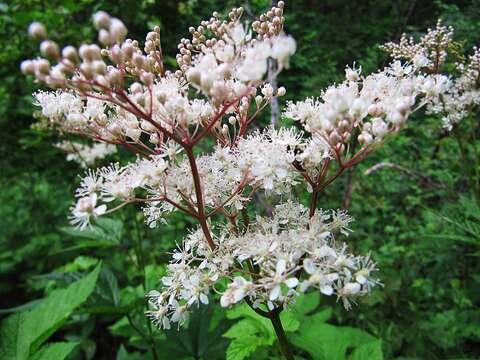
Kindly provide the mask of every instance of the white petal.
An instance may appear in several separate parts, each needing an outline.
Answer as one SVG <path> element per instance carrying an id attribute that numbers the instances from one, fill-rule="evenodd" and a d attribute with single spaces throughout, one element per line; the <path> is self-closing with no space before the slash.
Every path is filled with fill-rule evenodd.
<path id="1" fill-rule="evenodd" d="M 329 285 L 323 285 L 325 286 L 321 286 L 320 289 L 321 293 L 325 295 L 329 296 L 333 294 L 333 288 Z"/>
<path id="2" fill-rule="evenodd" d="M 278 261 L 276 267 L 276 274 L 279 275 L 283 274 L 285 272 L 286 266 L 286 261 L 282 259 Z"/>
<path id="3" fill-rule="evenodd" d="M 280 285 L 276 285 L 271 291 L 269 297 L 270 300 L 273 301 L 277 299 L 280 295 L 281 293 L 281 289 Z"/>
<path id="4" fill-rule="evenodd" d="M 208 296 L 207 296 L 204 294 L 200 294 L 199 298 L 202 303 L 206 305 L 210 302 L 209 301 Z"/>
<path id="5" fill-rule="evenodd" d="M 238 289 L 234 291 L 234 302 L 236 303 L 242 300 L 245 296 L 245 292 L 243 288 L 238 288 Z"/>
<path id="6" fill-rule="evenodd" d="M 223 294 L 220 300 L 220 303 L 222 307 L 228 307 L 230 304 L 229 297 L 224 294 Z"/>
<path id="7" fill-rule="evenodd" d="M 96 208 L 94 212 L 95 216 L 99 216 L 105 213 L 107 209 L 107 206 L 104 204 Z"/>
<path id="8" fill-rule="evenodd" d="M 294 277 L 292 278 L 286 279 L 284 283 L 290 288 L 293 288 L 297 286 L 298 284 L 298 279 Z"/>

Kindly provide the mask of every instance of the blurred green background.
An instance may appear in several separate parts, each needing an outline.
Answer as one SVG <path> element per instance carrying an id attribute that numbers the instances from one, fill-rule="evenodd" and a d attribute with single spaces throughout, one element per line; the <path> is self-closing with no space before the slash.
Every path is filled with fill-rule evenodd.
<path id="1" fill-rule="evenodd" d="M 232 353 L 232 344 L 242 345 L 242 325 L 250 318 L 239 310 L 226 313 L 210 306 L 197 310 L 187 330 L 161 332 L 150 328 L 143 314 L 145 309 L 144 292 L 156 287 L 168 257 L 165 253 L 181 240 L 191 223 L 180 215 L 172 218 L 168 226 L 153 230 L 147 229 L 136 208 L 127 208 L 116 217 L 102 221 L 90 231 L 81 233 L 68 227 L 67 215 L 81 168 L 74 163 L 65 161 L 65 154 L 52 146 L 59 136 L 31 129 L 33 107 L 31 93 L 39 87 L 19 72 L 20 61 L 37 55 L 37 45 L 28 39 L 27 30 L 30 21 L 40 21 L 46 25 L 51 38 L 62 44 L 80 44 L 82 40 L 94 40 L 96 33 L 91 23 L 91 13 L 102 9 L 124 21 L 132 38 L 141 40 L 154 25 L 161 25 L 163 50 L 169 67 L 175 67 L 176 45 L 190 25 L 197 24 L 216 10 L 222 12 L 234 6 L 245 5 L 247 18 L 271 6 L 270 1 L 170 0 L 49 0 L 11 0 L 0 4 L 0 317 L 37 306 L 34 301 L 70 284 L 93 269 L 98 260 L 104 260 L 96 286 L 86 302 L 62 323 L 51 339 L 74 341 L 79 344 L 69 356 L 75 359 L 243 359 L 274 359 L 280 356 L 263 324 L 255 323 L 259 341 L 244 356 Z M 356 218 L 348 244 L 357 252 L 371 252 L 380 269 L 379 277 L 383 284 L 348 313 L 333 299 L 308 298 L 299 304 L 290 331 L 300 359 L 475 359 L 480 357 L 480 265 L 480 210 L 473 200 L 462 168 L 458 146 L 454 138 L 443 131 L 440 119 L 420 114 L 410 119 L 406 130 L 327 190 L 320 202 L 322 208 L 338 208 L 348 201 L 351 215 Z M 281 102 L 317 95 L 327 86 L 343 78 L 345 65 L 359 64 L 366 74 L 385 64 L 388 58 L 377 47 L 384 42 L 398 39 L 403 32 L 419 35 L 441 18 L 456 29 L 455 38 L 466 51 L 480 41 L 480 1 L 350 0 L 286 0 L 286 30 L 296 38 L 298 48 L 289 69 L 280 75 L 279 83 L 287 88 L 287 95 Z M 363 171 L 378 163 L 387 161 L 400 165 L 411 173 L 385 167 L 366 176 Z M 355 351 L 357 347 L 373 342 L 382 351 Z M 317 314 L 310 328 L 304 325 L 311 314 Z M 472 118 L 473 131 L 479 133 L 478 118 Z M 268 113 L 259 123 L 268 123 Z M 128 155 L 119 152 L 118 160 Z"/>

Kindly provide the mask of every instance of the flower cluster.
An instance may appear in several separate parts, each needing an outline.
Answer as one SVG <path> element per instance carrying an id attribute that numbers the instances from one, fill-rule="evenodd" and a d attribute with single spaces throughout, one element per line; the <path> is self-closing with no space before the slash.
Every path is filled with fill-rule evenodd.
<path id="1" fill-rule="evenodd" d="M 221 210 L 234 217 L 251 199 L 256 190 L 261 189 L 268 193 L 281 194 L 288 194 L 294 185 L 298 184 L 300 176 L 295 168 L 295 164 L 301 164 L 311 172 L 329 156 L 329 146 L 316 138 L 302 139 L 302 134 L 291 129 L 283 129 L 277 130 L 270 128 L 262 132 L 258 131 L 238 140 L 235 148 L 217 146 L 212 153 L 199 156 L 195 159 L 199 175 L 203 183 L 202 193 L 204 206 L 212 215 Z M 164 220 L 166 213 L 181 209 L 193 214 L 199 214 L 198 201 L 188 159 L 178 155 L 179 150 L 170 143 L 171 147 L 161 154 L 143 158 L 139 157 L 136 161 L 125 166 L 114 165 L 101 168 L 86 173 L 77 192 L 78 201 L 82 202 L 84 197 L 89 197 L 94 194 L 97 201 L 103 202 L 106 206 L 114 201 L 118 202 L 109 211 L 131 202 L 145 202 L 144 212 L 148 223 L 153 227 Z M 90 218 L 83 216 L 81 226 L 88 226 Z"/>
<path id="2" fill-rule="evenodd" d="M 313 136 L 319 136 L 326 141 L 338 156 L 344 152 L 348 144 L 356 140 L 363 145 L 365 153 L 383 141 L 387 136 L 399 131 L 404 125 L 410 114 L 423 105 L 436 101 L 440 94 L 444 93 L 449 85 L 448 77 L 440 75 L 428 75 L 418 72 L 411 66 L 395 61 L 380 72 L 363 77 L 360 69 L 346 68 L 346 80 L 341 84 L 332 86 L 325 90 L 318 99 L 309 98 L 304 101 L 296 102 L 289 102 L 284 115 L 295 120 L 300 121 Z"/>
<path id="3" fill-rule="evenodd" d="M 406 34 L 403 34 L 399 43 L 389 42 L 380 47 L 391 55 L 394 60 L 405 60 L 411 62 L 417 69 L 421 69 L 433 73 L 437 73 L 444 64 L 448 54 L 448 50 L 452 43 L 454 31 L 452 27 L 443 25 L 441 20 L 438 21 L 435 29 L 428 29 L 426 34 L 420 39 L 418 43 L 411 37 L 407 38 Z"/>
<path id="4" fill-rule="evenodd" d="M 167 221 L 169 212 L 182 211 L 198 222 L 200 228 L 188 236 L 173 254 L 168 276 L 162 279 L 164 289 L 149 294 L 152 310 L 149 314 L 155 323 L 167 329 L 171 322 L 183 324 L 192 305 L 208 302 L 211 291 L 221 293 L 220 305 L 227 307 L 244 300 L 260 313 L 268 314 L 283 310 L 298 294 L 314 288 L 327 296 L 336 295 L 347 306 L 358 296 L 367 294 L 377 281 L 370 276 L 375 266 L 368 256 L 354 256 L 335 238 L 338 233 L 348 235 L 351 218 L 343 211 L 317 211 L 318 195 L 347 169 L 360 162 L 386 139 L 404 126 L 410 114 L 426 104 L 432 106 L 448 88 L 448 78 L 424 71 L 428 66 L 415 66 L 396 60 L 381 71 L 364 77 L 360 68 L 346 68 L 346 81 L 322 91 L 319 98 L 289 104 L 284 115 L 298 121 L 303 129 L 291 128 L 249 130 L 260 112 L 268 105 L 272 97 L 286 95 L 284 86 L 276 89 L 264 80 L 269 59 L 276 59 L 280 70 L 288 67 L 290 57 L 296 50 L 295 40 L 283 33 L 283 0 L 248 27 L 241 20 L 243 8 L 233 9 L 223 21 L 218 13 L 190 29 L 191 39 L 181 39 L 176 58 L 179 68 L 175 73 L 164 68 L 159 27 L 148 33 L 142 50 L 138 41 L 126 38 L 127 32 L 121 21 L 101 11 L 93 15 L 100 45 L 67 46 L 61 51 L 56 43 L 46 39 L 47 31 L 41 24 L 33 23 L 30 29 L 32 37 L 43 40 L 39 47 L 44 58 L 22 62 L 21 69 L 55 90 L 35 93 L 36 100 L 49 124 L 62 132 L 82 135 L 103 143 L 121 145 L 136 154 L 136 159 L 124 165 L 114 164 L 86 172 L 76 193 L 77 201 L 72 208 L 72 223 L 81 228 L 87 227 L 94 218 L 111 213 L 130 203 L 142 203 L 146 222 L 153 227 Z M 257 191 L 277 203 L 271 217 L 258 217 L 250 224 L 249 215 Z M 295 202 L 293 194 L 302 187 L 312 194 L 308 208 Z M 438 37 L 449 38 L 441 28 Z M 215 143 L 205 141 L 208 136 Z"/>
<path id="5" fill-rule="evenodd" d="M 441 114 L 444 128 L 450 130 L 464 118 L 468 116 L 474 108 L 480 104 L 480 94 L 479 90 L 480 76 L 480 50 L 474 46 L 473 53 L 465 59 L 460 59 L 455 65 L 454 77 L 449 78 L 445 88 L 440 92 L 441 96 L 437 97 L 427 105 L 427 113 L 434 114 Z M 456 56 L 458 52 L 453 42 L 454 31 L 452 27 L 446 27 L 439 19 L 436 29 L 431 29 L 417 42 L 412 38 L 407 39 L 406 35 L 403 35 L 399 43 L 388 43 L 381 47 L 395 59 L 403 59 L 412 63 L 415 68 L 433 74 L 443 72 L 449 51 Z M 431 88 L 435 89 L 435 84 L 431 83 Z"/>
<path id="6" fill-rule="evenodd" d="M 357 297 L 368 293 L 371 287 L 378 283 L 371 273 L 376 270 L 375 265 L 368 256 L 355 256 L 347 252 L 346 246 L 335 240 L 335 234 L 348 235 L 351 218 L 343 211 L 318 211 L 312 218 L 308 219 L 308 209 L 291 201 L 276 205 L 271 218 L 257 217 L 255 224 L 248 226 L 242 233 L 226 228 L 219 229 L 214 241 L 218 246 L 212 251 L 206 244 L 201 231 L 193 232 L 173 254 L 167 276 L 161 279 L 164 286 L 163 292 L 153 291 L 148 294 L 152 309 L 148 314 L 155 323 L 165 328 L 169 328 L 172 322 L 181 324 L 186 320 L 189 309 L 195 305 L 209 303 L 208 293 L 213 290 L 218 291 L 226 281 L 227 283 L 220 300 L 222 306 L 229 307 L 245 299 L 256 308 L 265 303 L 270 310 L 287 305 L 293 301 L 295 297 L 311 288 L 321 292 L 324 296 L 335 296 L 343 301 L 346 308 L 350 308 L 350 303 Z"/>
<path id="7" fill-rule="evenodd" d="M 77 162 L 81 166 L 85 168 L 94 165 L 96 161 L 103 159 L 107 156 L 113 154 L 117 152 L 117 148 L 113 145 L 102 143 L 95 143 L 91 145 L 76 142 L 68 141 L 64 141 L 59 143 L 55 144 L 56 147 L 66 152 L 67 154 L 66 161 L 72 161 Z"/>

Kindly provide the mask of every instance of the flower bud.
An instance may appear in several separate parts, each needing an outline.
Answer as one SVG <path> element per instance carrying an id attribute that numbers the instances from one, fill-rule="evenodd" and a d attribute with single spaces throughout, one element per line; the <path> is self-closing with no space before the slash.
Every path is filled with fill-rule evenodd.
<path id="1" fill-rule="evenodd" d="M 38 22 L 34 22 L 29 25 L 29 26 L 28 30 L 29 34 L 33 39 L 38 40 L 42 40 L 46 39 L 47 35 L 47 33 L 46 29 L 44 25 Z"/>
<path id="2" fill-rule="evenodd" d="M 201 80 L 201 73 L 198 69 L 194 68 L 191 68 L 187 71 L 186 76 L 188 81 L 193 84 L 198 85 L 200 84 Z"/>
<path id="3" fill-rule="evenodd" d="M 95 73 L 100 74 L 102 75 L 106 73 L 106 64 L 101 60 L 97 60 L 92 63 L 92 66 Z"/>
<path id="4" fill-rule="evenodd" d="M 40 58 L 36 62 L 36 70 L 41 73 L 43 74 L 47 74 L 50 70 L 50 64 L 48 60 Z"/>
<path id="5" fill-rule="evenodd" d="M 285 87 L 281 87 L 279 88 L 278 89 L 276 95 L 276 96 L 281 97 L 285 95 L 286 94 L 286 90 Z"/>
<path id="6" fill-rule="evenodd" d="M 152 73 L 148 73 L 144 72 L 140 77 L 141 81 L 147 86 L 151 86 L 153 83 L 154 79 L 154 75 Z"/>
<path id="7" fill-rule="evenodd" d="M 107 77 L 109 81 L 112 85 L 119 85 L 120 83 L 121 78 L 121 74 L 119 70 L 114 68 L 108 71 Z"/>
<path id="8" fill-rule="evenodd" d="M 116 18 L 112 18 L 110 22 L 109 31 L 114 41 L 118 42 L 116 43 L 121 43 L 125 38 L 127 34 L 127 29 L 123 23 L 123 22 Z"/>
<path id="9" fill-rule="evenodd" d="M 145 64 L 145 60 L 144 56 L 138 53 L 135 53 L 132 58 L 132 63 L 137 67 L 141 69 L 143 69 Z"/>
<path id="10" fill-rule="evenodd" d="M 122 51 L 118 45 L 116 45 L 110 50 L 109 54 L 109 57 L 113 63 L 118 64 L 122 63 L 124 58 L 123 53 Z"/>
<path id="11" fill-rule="evenodd" d="M 72 46 L 66 46 L 62 51 L 62 57 L 67 59 L 73 63 L 76 63 L 78 60 L 78 56 L 76 48 Z"/>
<path id="12" fill-rule="evenodd" d="M 341 139 L 339 135 L 336 131 L 334 131 L 330 134 L 329 139 L 329 141 L 331 145 L 336 145 Z"/>
<path id="13" fill-rule="evenodd" d="M 99 75 L 95 77 L 95 81 L 99 84 L 105 87 L 109 87 L 110 86 L 109 79 L 102 75 Z"/>
<path id="14" fill-rule="evenodd" d="M 388 126 L 381 118 L 377 118 L 373 120 L 372 125 L 372 131 L 374 135 L 379 137 L 383 137 L 387 134 L 388 130 Z"/>
<path id="15" fill-rule="evenodd" d="M 123 53 L 127 59 L 131 59 L 134 53 L 135 49 L 131 43 L 129 43 L 127 42 L 123 44 L 121 48 L 123 52 Z"/>
<path id="16" fill-rule="evenodd" d="M 59 56 L 59 49 L 58 45 L 54 42 L 50 40 L 45 40 L 41 42 L 40 47 L 40 51 L 42 55 L 43 56 L 47 58 L 53 59 L 57 59 Z"/>
<path id="17" fill-rule="evenodd" d="M 265 97 L 272 97 L 273 95 L 273 87 L 269 84 L 267 83 L 262 87 L 261 92 Z"/>
<path id="18" fill-rule="evenodd" d="M 130 91 L 132 94 L 143 93 L 143 87 L 140 83 L 136 82 L 134 82 L 130 87 Z"/>
<path id="19" fill-rule="evenodd" d="M 110 21 L 111 19 L 109 15 L 109 14 L 103 11 L 97 11 L 93 16 L 93 20 L 94 26 L 98 29 L 108 29 L 110 25 Z"/>
<path id="20" fill-rule="evenodd" d="M 342 120 L 338 125 L 338 129 L 340 132 L 344 132 L 349 129 L 350 124 L 348 120 Z"/>
<path id="21" fill-rule="evenodd" d="M 93 77 L 94 71 L 93 66 L 89 63 L 83 62 L 80 66 L 81 73 L 83 74 L 86 79 L 90 79 Z"/>
<path id="22" fill-rule="evenodd" d="M 101 28 L 98 34 L 98 40 L 102 45 L 107 46 L 111 44 L 111 38 L 110 33 L 106 30 Z"/>
<path id="23" fill-rule="evenodd" d="M 79 50 L 79 54 L 81 58 L 85 61 L 89 62 L 94 60 L 97 59 L 101 59 L 100 49 L 96 44 L 88 45 L 85 44 L 80 46 Z"/>
<path id="24" fill-rule="evenodd" d="M 222 127 L 222 130 L 221 131 L 223 136 L 227 136 L 229 131 L 228 127 L 225 123 Z"/>
<path id="25" fill-rule="evenodd" d="M 35 72 L 35 65 L 33 61 L 31 60 L 25 60 L 21 62 L 20 68 L 21 70 L 24 75 L 33 75 Z"/>

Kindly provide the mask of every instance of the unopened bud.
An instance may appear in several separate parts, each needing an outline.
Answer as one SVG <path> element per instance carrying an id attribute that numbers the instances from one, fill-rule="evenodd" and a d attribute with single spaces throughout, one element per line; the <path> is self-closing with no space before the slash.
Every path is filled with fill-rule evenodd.
<path id="1" fill-rule="evenodd" d="M 58 45 L 54 42 L 50 40 L 45 40 L 41 42 L 40 47 L 40 51 L 42 55 L 43 56 L 47 58 L 53 59 L 57 59 L 59 56 L 59 49 Z"/>
<path id="2" fill-rule="evenodd" d="M 93 66 L 89 63 L 88 63 L 85 62 L 80 65 L 81 74 L 82 73 L 86 79 L 90 79 L 92 78 L 94 73 Z"/>
<path id="3" fill-rule="evenodd" d="M 94 26 L 98 29 L 108 29 L 110 25 L 110 18 L 109 14 L 103 11 L 97 11 L 93 16 L 93 20 Z"/>
<path id="4" fill-rule="evenodd" d="M 117 43 L 121 43 L 125 38 L 127 34 L 127 29 L 123 23 L 123 22 L 116 18 L 112 18 L 110 24 L 109 29 L 110 33 L 113 38 L 113 40 L 117 42 Z"/>
<path id="5" fill-rule="evenodd" d="M 36 62 L 36 71 L 37 69 L 40 73 L 45 74 L 49 72 L 50 70 L 50 64 L 48 60 L 44 59 L 38 59 Z"/>
<path id="6" fill-rule="evenodd" d="M 221 131 L 223 136 L 227 136 L 229 131 L 228 132 L 228 127 L 225 123 L 222 127 L 222 130 Z"/>
<path id="7" fill-rule="evenodd" d="M 138 53 L 135 53 L 132 58 L 132 63 L 137 67 L 142 69 L 143 68 L 145 64 L 145 60 L 144 56 Z"/>
<path id="8" fill-rule="evenodd" d="M 101 29 L 98 34 L 98 40 L 102 45 L 107 46 L 111 44 L 111 38 L 110 34 L 107 30 L 103 29 Z"/>
<path id="9" fill-rule="evenodd" d="M 143 83 L 147 86 L 149 86 L 153 84 L 154 79 L 154 75 L 151 73 L 143 73 L 140 78 Z"/>
<path id="10" fill-rule="evenodd" d="M 72 46 L 66 46 L 62 51 L 62 56 L 67 59 L 73 63 L 76 63 L 78 60 L 78 56 L 76 48 Z"/>
<path id="11" fill-rule="evenodd" d="M 117 45 L 116 45 L 110 50 L 109 55 L 109 57 L 113 63 L 118 64 L 122 63 L 124 58 L 123 57 L 123 53 L 119 46 Z"/>
<path id="12" fill-rule="evenodd" d="M 341 139 L 339 135 L 336 131 L 334 131 L 330 134 L 329 138 L 329 142 L 330 140 L 331 145 L 336 145 Z"/>
<path id="13" fill-rule="evenodd" d="M 143 87 L 140 83 L 136 82 L 134 82 L 130 87 L 130 91 L 132 94 L 143 93 Z"/>
<path id="14" fill-rule="evenodd" d="M 93 69 L 95 73 L 100 74 L 102 75 L 106 73 L 106 65 L 103 61 L 99 60 L 97 60 L 92 63 Z"/>
<path id="15" fill-rule="evenodd" d="M 198 69 L 192 68 L 191 68 L 187 71 L 186 76 L 188 81 L 193 84 L 198 85 L 200 84 L 201 78 L 201 73 Z"/>
<path id="16" fill-rule="evenodd" d="M 46 39 L 47 35 L 47 32 L 45 27 L 42 23 L 36 22 L 32 22 L 29 26 L 28 30 L 29 34 L 33 39 L 38 40 L 42 40 Z"/>
<path id="17" fill-rule="evenodd" d="M 33 61 L 31 60 L 25 60 L 21 62 L 20 68 L 21 70 L 24 75 L 33 75 L 35 72 L 35 65 Z"/>

